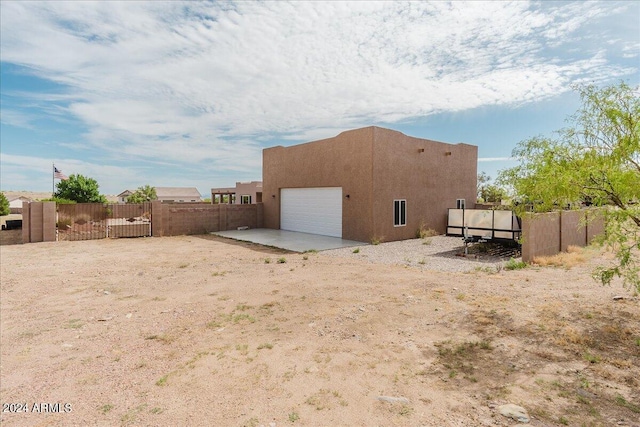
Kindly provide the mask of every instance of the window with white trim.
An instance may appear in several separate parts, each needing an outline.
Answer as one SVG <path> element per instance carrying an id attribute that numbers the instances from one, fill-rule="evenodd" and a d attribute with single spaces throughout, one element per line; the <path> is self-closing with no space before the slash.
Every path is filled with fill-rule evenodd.
<path id="1" fill-rule="evenodd" d="M 394 226 L 406 226 L 406 199 L 398 199 L 394 201 Z"/>
<path id="2" fill-rule="evenodd" d="M 456 209 L 465 209 L 465 203 L 466 205 L 465 199 L 457 199 L 456 202 Z"/>
<path id="3" fill-rule="evenodd" d="M 241 195 L 241 204 L 251 204 L 251 195 Z"/>

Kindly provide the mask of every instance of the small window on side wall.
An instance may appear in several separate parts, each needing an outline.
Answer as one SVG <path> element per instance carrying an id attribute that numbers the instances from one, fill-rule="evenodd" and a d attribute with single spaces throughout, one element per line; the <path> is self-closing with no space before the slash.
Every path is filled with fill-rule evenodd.
<path id="1" fill-rule="evenodd" d="M 402 199 L 397 199 L 399 200 L 394 200 L 394 226 L 406 226 L 406 200 Z"/>
<path id="2" fill-rule="evenodd" d="M 251 195 L 241 195 L 241 204 L 251 204 Z"/>
<path id="3" fill-rule="evenodd" d="M 465 199 L 457 199 L 456 202 L 456 209 L 465 209 Z"/>

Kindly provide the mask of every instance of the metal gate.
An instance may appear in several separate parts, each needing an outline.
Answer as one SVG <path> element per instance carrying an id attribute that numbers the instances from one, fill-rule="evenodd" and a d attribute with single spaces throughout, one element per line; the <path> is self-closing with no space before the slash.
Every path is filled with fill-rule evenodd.
<path id="1" fill-rule="evenodd" d="M 151 202 L 136 204 L 107 204 L 95 203 L 57 204 L 57 221 L 58 241 L 66 240 L 70 241 L 100 239 L 109 237 L 113 238 L 124 237 L 140 237 L 151 236 Z"/>

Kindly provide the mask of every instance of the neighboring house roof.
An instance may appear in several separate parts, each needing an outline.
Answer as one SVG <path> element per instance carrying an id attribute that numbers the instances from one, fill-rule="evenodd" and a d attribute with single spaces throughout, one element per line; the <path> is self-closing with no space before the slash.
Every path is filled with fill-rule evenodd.
<path id="1" fill-rule="evenodd" d="M 133 191 L 126 189 L 128 190 L 125 190 L 116 196 L 119 197 L 126 197 L 133 194 Z"/>
<path id="2" fill-rule="evenodd" d="M 178 199 L 201 199 L 201 195 L 198 190 L 194 187 L 155 187 L 156 193 L 158 199 L 165 199 L 169 198 Z"/>
<path id="3" fill-rule="evenodd" d="M 10 202 L 18 200 L 23 201 L 31 202 L 34 201 L 33 199 L 25 196 L 15 196 L 7 199 Z"/>
<path id="4" fill-rule="evenodd" d="M 19 191 L 3 191 L 6 197 L 9 201 L 14 200 L 19 197 L 24 197 L 28 199 L 28 201 L 37 201 L 45 199 L 48 199 L 52 197 L 52 191 L 46 192 L 41 192 Z"/>
<path id="5" fill-rule="evenodd" d="M 20 196 L 15 196 L 13 197 L 8 199 L 10 207 L 11 208 L 22 208 L 22 203 L 25 202 L 33 202 L 34 200 L 28 197 Z"/>

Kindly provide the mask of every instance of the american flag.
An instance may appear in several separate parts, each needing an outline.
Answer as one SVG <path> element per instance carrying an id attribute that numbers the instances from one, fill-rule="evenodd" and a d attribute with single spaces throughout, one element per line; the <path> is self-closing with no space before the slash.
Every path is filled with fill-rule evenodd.
<path id="1" fill-rule="evenodd" d="M 59 170 L 54 166 L 54 177 L 55 179 L 66 180 L 68 179 L 68 176 L 65 175 Z"/>

